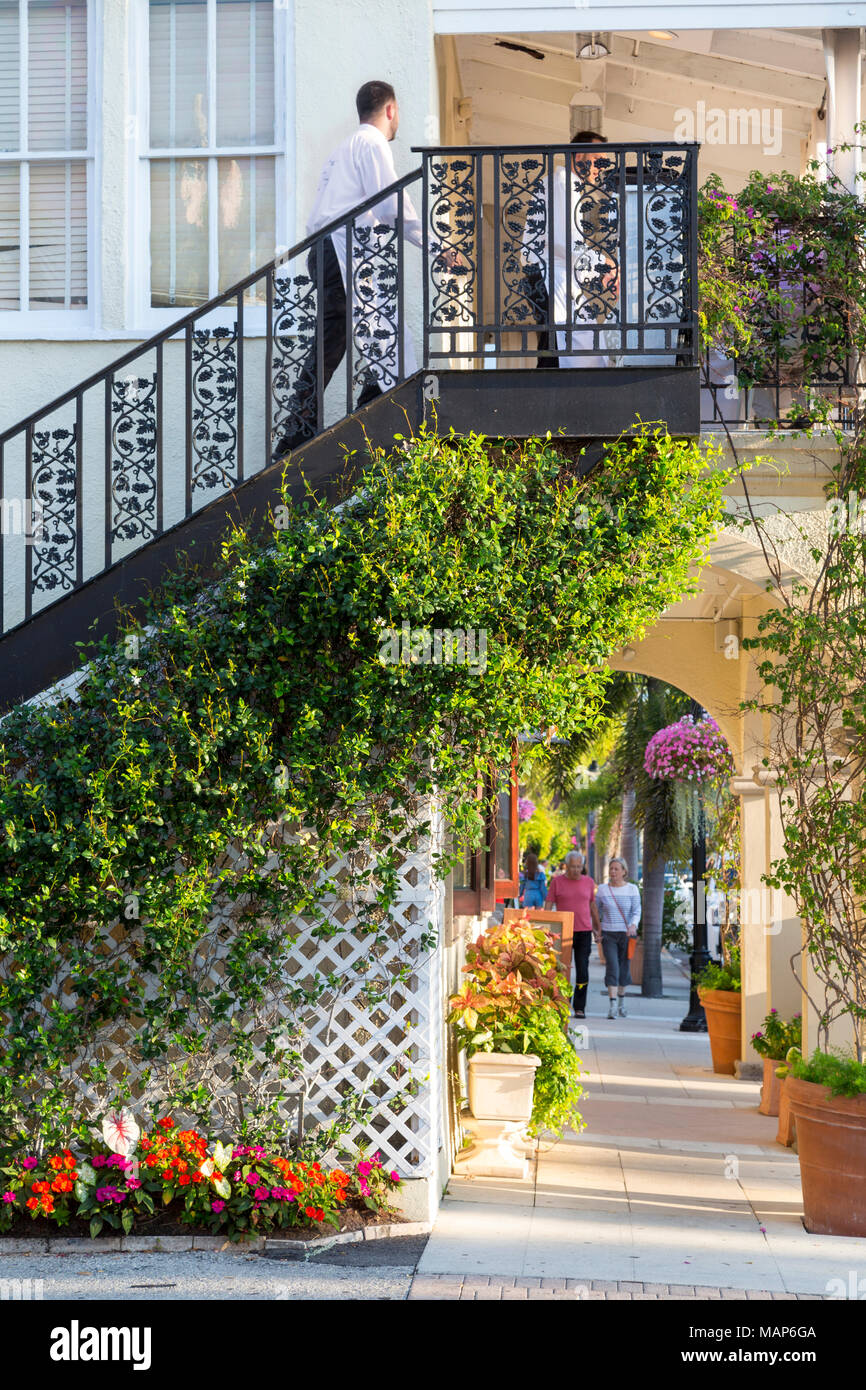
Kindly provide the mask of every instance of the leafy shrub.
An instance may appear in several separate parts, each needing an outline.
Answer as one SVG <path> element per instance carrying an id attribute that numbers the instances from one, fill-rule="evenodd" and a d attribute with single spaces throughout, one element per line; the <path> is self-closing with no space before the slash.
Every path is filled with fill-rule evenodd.
<path id="1" fill-rule="evenodd" d="M 854 1097 L 866 1093 L 866 1064 L 853 1057 L 838 1053 L 827 1053 L 816 1050 L 808 1059 L 801 1057 L 792 1057 L 789 1064 L 789 1075 L 826 1087 L 835 1095 Z"/>
<path id="2" fill-rule="evenodd" d="M 697 978 L 698 989 L 740 992 L 742 987 L 740 953 L 739 946 L 731 949 L 731 958 L 729 964 L 710 961 Z"/>
<path id="3" fill-rule="evenodd" d="M 764 1021 L 763 1028 L 752 1035 L 751 1043 L 760 1056 L 782 1062 L 792 1047 L 799 1050 L 802 1042 L 802 1017 L 797 1013 L 789 1023 L 782 1019 L 776 1009 L 771 1009 Z"/>

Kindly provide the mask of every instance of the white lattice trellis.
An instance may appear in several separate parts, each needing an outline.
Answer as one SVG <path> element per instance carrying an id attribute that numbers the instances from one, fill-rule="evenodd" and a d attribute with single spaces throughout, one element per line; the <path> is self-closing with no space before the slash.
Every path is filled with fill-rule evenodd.
<path id="1" fill-rule="evenodd" d="M 332 864 L 321 904 L 343 929 L 328 938 L 302 922 L 286 922 L 286 931 L 294 937 L 286 972 L 286 997 L 272 999 L 269 1027 L 289 1032 L 298 1019 L 289 999 L 289 989 L 323 976 L 338 976 L 340 988 L 325 995 L 318 1009 L 304 1014 L 303 1040 L 306 1090 L 305 1123 L 329 1122 L 346 1092 L 365 1093 L 373 1107 L 366 1120 L 345 1137 L 349 1145 L 363 1139 L 404 1176 L 427 1177 L 434 1172 L 442 1122 L 438 1080 L 442 1034 L 439 947 L 424 950 L 421 939 L 432 929 L 440 942 L 445 888 L 432 869 L 442 836 L 439 818 L 434 816 L 432 833 L 420 837 L 415 852 L 402 852 L 392 924 L 374 964 L 377 980 L 391 982 L 385 1000 L 377 1002 L 366 999 L 368 974 L 356 969 L 366 958 L 370 943 L 354 930 L 350 866 L 343 860 Z M 143 1101 L 160 1097 L 160 1082 L 142 1082 L 148 1065 L 139 1059 L 130 1033 L 114 1025 L 71 1063 L 67 1076 L 72 1086 L 96 1108 L 100 1097 L 83 1080 L 86 1064 L 97 1058 L 106 1063 L 111 1085 L 127 1076 Z M 220 987 L 225 949 L 224 929 L 232 922 L 228 908 L 213 917 L 198 952 L 207 983 Z M 218 1037 L 207 1061 L 207 1085 L 214 1099 L 233 1094 L 227 1052 L 221 1052 Z M 288 1130 L 295 1128 L 300 1091 L 283 1083 L 268 1083 L 271 1095 L 280 1095 L 279 1112 Z M 114 945 L 128 942 L 142 933 L 128 922 L 117 924 L 110 934 Z M 394 979 L 398 966 L 412 964 L 412 974 L 404 981 Z M 255 1051 L 257 1066 L 267 1065 L 263 1052 Z"/>

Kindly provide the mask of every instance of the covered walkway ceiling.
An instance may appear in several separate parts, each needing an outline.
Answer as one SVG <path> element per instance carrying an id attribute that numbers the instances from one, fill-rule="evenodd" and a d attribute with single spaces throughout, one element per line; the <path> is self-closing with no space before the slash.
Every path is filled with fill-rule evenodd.
<path id="1" fill-rule="evenodd" d="M 569 106 L 580 90 L 589 93 L 588 104 L 601 101 L 603 130 L 609 139 L 621 141 L 682 138 L 683 112 L 695 113 L 695 138 L 702 140 L 701 177 L 716 171 L 735 189 L 752 169 L 799 171 L 824 137 L 825 68 L 821 31 L 781 29 L 745 30 L 709 29 L 679 32 L 667 40 L 634 31 L 611 33 L 609 57 L 579 61 L 575 55 L 575 32 L 463 34 L 439 42 L 453 43 L 464 94 L 471 99 L 471 144 L 550 143 L 569 139 Z M 759 140 L 745 139 L 743 126 L 735 139 L 713 140 L 712 112 L 745 110 L 757 111 L 764 121 Z M 701 108 L 706 125 L 699 130 Z"/>

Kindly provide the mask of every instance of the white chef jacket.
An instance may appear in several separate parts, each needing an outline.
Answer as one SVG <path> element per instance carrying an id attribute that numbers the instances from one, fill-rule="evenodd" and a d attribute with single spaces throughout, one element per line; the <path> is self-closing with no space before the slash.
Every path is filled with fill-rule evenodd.
<path id="1" fill-rule="evenodd" d="M 352 242 L 354 353 L 357 368 L 364 368 L 364 344 L 372 335 L 383 352 L 382 358 L 368 363 L 365 374 L 374 377 L 384 391 L 398 382 L 398 358 L 396 332 L 397 300 L 393 284 L 384 276 L 385 284 L 380 283 L 374 269 L 385 266 L 381 257 L 373 257 L 374 275 L 365 281 L 363 299 L 358 293 L 357 271 L 370 253 L 371 229 L 381 225 L 396 226 L 399 199 L 396 192 L 355 219 Z M 397 180 L 389 141 L 377 127 L 364 122 L 334 150 L 322 170 L 315 200 L 307 225 L 309 236 Z M 421 248 L 423 240 L 421 222 L 406 189 L 403 193 L 403 224 L 405 238 Z M 331 236 L 345 287 L 347 266 L 346 233 L 336 232 Z M 410 376 L 418 369 L 413 347 L 404 324 L 404 376 Z"/>
<path id="2" fill-rule="evenodd" d="M 571 215 L 567 220 L 567 197 L 566 168 L 558 167 L 553 176 L 553 302 L 550 318 L 555 322 L 567 322 L 570 316 L 579 317 L 582 283 L 594 284 L 599 269 L 605 270 L 609 268 L 603 253 L 587 242 L 575 213 L 585 186 L 582 177 L 571 171 Z M 594 336 L 589 329 L 572 331 L 557 330 L 556 335 L 560 366 L 564 368 L 579 367 L 605 367 L 611 364 L 608 354 L 561 355 L 571 349 L 592 349 Z M 545 285 L 549 260 L 548 230 L 546 224 L 544 232 L 534 246 L 545 260 Z M 567 280 L 568 256 L 566 242 L 566 221 L 571 244 L 572 295 L 569 303 Z M 538 184 L 536 196 L 544 199 L 545 218 L 547 214 L 547 183 L 543 181 Z M 526 253 L 533 242 L 528 225 L 522 241 Z M 601 332 L 598 340 L 603 343 L 605 334 Z"/>

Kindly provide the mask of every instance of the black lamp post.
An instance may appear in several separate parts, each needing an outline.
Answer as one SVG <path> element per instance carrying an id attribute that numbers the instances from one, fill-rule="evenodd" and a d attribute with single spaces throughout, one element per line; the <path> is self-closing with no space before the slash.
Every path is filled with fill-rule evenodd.
<path id="1" fill-rule="evenodd" d="M 699 786 L 694 791 L 697 813 L 695 817 L 696 827 L 693 832 L 692 849 L 693 927 L 692 953 L 690 957 L 691 985 L 689 1011 L 680 1024 L 680 1032 L 707 1032 L 706 1015 L 697 993 L 696 979 L 710 961 L 707 940 L 706 892 L 704 878 L 706 871 L 706 838 L 702 796 Z M 702 717 L 703 709 L 697 702 L 693 702 L 692 712 L 696 721 Z"/>

